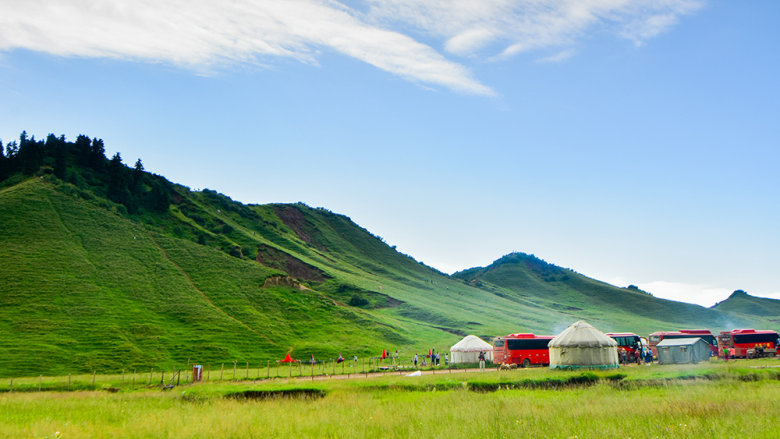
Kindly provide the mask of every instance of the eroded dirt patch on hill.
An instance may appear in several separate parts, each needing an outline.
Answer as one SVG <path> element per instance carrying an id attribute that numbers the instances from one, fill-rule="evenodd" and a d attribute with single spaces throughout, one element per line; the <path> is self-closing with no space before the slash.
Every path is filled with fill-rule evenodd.
<path id="1" fill-rule="evenodd" d="M 258 251 L 256 261 L 265 266 L 278 269 L 284 271 L 293 278 L 309 281 L 323 281 L 331 277 L 318 268 L 307 263 L 285 252 L 270 246 L 262 244 L 258 246 Z"/>
<path id="2" fill-rule="evenodd" d="M 304 215 L 300 210 L 293 206 L 285 205 L 274 206 L 274 211 L 279 219 L 297 235 L 302 240 L 308 244 L 322 251 L 328 251 L 319 238 L 316 228 L 309 223 Z"/>

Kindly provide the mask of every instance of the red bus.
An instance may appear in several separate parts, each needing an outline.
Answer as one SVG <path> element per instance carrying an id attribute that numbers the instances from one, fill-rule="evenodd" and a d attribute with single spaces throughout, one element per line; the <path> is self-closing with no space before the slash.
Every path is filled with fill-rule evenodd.
<path id="1" fill-rule="evenodd" d="M 661 331 L 655 332 L 649 335 L 649 346 L 652 351 L 654 356 L 657 357 L 657 349 L 656 347 L 659 342 L 665 339 L 694 338 L 694 337 L 701 338 L 708 342 L 710 344 L 712 352 L 717 355 L 718 349 L 718 345 L 716 337 L 712 333 L 711 331 L 704 329 L 682 329 L 678 331 Z"/>
<path id="2" fill-rule="evenodd" d="M 618 344 L 618 353 L 619 359 L 622 358 L 622 351 L 626 352 L 627 362 L 636 362 L 635 351 L 639 350 L 641 351 L 642 342 L 640 337 L 636 334 L 632 333 L 607 333 L 606 335 L 614 339 Z"/>
<path id="3" fill-rule="evenodd" d="M 511 364 L 517 364 L 526 367 L 533 365 L 549 365 L 549 353 L 548 344 L 555 336 L 540 336 L 530 333 L 524 333 L 522 334 L 512 334 L 494 339 L 494 363 Z"/>
<path id="4" fill-rule="evenodd" d="M 722 331 L 718 337 L 719 348 L 718 355 L 724 357 L 722 350 L 724 348 L 734 348 L 734 357 L 745 358 L 751 356 L 772 356 L 777 355 L 779 334 L 775 331 L 767 330 L 741 329 L 737 329 L 730 331 Z"/>
<path id="5" fill-rule="evenodd" d="M 504 359 L 505 353 L 504 344 L 505 346 L 505 337 L 496 337 L 492 339 L 493 345 L 493 364 L 502 364 Z"/>

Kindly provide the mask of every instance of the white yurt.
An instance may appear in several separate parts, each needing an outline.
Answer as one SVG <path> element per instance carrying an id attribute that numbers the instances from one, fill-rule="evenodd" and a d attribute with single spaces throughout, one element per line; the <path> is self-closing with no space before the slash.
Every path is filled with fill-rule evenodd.
<path id="1" fill-rule="evenodd" d="M 451 353 L 450 358 L 451 363 L 478 363 L 479 352 L 484 352 L 486 361 L 492 361 L 493 351 L 493 346 L 474 335 L 468 335 L 450 348 Z"/>
<path id="2" fill-rule="evenodd" d="M 598 369 L 606 369 L 619 367 L 616 341 L 584 321 L 577 321 L 549 342 L 550 369 L 579 369 L 583 368 Z"/>

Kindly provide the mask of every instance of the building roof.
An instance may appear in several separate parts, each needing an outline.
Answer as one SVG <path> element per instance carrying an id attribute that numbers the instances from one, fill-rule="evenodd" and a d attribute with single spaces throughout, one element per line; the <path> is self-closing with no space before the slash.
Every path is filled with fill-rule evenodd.
<path id="1" fill-rule="evenodd" d="M 584 321 L 581 320 L 574 323 L 550 341 L 548 347 L 617 347 L 617 342 L 613 339 Z"/>
<path id="2" fill-rule="evenodd" d="M 459 352 L 467 352 L 492 351 L 493 347 L 488 343 L 484 341 L 478 337 L 474 335 L 468 335 L 461 340 L 450 348 L 450 351 Z"/>
<path id="3" fill-rule="evenodd" d="M 665 339 L 657 344 L 658 347 L 669 346 L 681 346 L 692 345 L 700 341 L 709 344 L 706 341 L 699 337 L 693 337 L 689 338 L 681 338 Z"/>

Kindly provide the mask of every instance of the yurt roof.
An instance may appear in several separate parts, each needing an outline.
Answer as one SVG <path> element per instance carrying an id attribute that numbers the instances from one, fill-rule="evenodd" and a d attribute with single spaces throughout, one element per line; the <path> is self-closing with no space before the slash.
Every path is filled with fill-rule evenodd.
<path id="1" fill-rule="evenodd" d="M 617 342 L 591 325 L 581 320 L 574 323 L 550 341 L 548 347 L 600 347 L 617 346 Z"/>
<path id="2" fill-rule="evenodd" d="M 474 352 L 492 350 L 492 345 L 484 341 L 478 337 L 474 335 L 468 335 L 461 340 L 450 348 L 450 351 L 465 352 Z"/>

